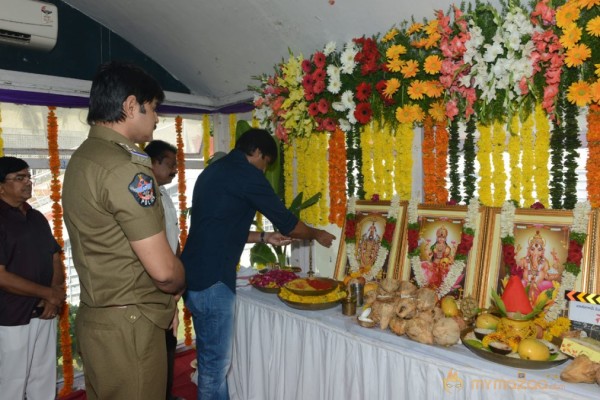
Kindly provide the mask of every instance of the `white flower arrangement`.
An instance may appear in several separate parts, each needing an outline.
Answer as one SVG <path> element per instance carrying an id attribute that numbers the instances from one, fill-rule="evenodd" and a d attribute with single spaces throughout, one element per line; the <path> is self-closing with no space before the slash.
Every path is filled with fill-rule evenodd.
<path id="1" fill-rule="evenodd" d="M 409 224 L 413 224 L 418 222 L 418 199 L 414 197 L 412 198 L 411 198 L 408 204 L 407 213 L 408 222 Z"/>
<path id="2" fill-rule="evenodd" d="M 514 203 L 510 201 L 506 201 L 503 205 L 501 210 L 500 238 L 506 238 L 514 236 L 514 221 L 516 209 Z"/>
<path id="3" fill-rule="evenodd" d="M 472 197 L 469 202 L 466 216 L 464 222 L 464 227 L 470 229 L 474 230 L 476 229 L 479 212 L 480 204 L 477 198 Z"/>

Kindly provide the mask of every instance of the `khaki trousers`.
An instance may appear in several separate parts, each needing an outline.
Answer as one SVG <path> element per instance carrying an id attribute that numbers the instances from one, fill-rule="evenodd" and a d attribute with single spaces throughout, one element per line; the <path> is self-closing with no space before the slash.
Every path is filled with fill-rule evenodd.
<path id="1" fill-rule="evenodd" d="M 140 313 L 136 306 L 101 308 L 91 308 L 81 304 L 77 314 L 75 324 L 75 331 L 78 349 L 83 361 L 87 399 L 92 400 L 164 400 L 166 388 L 167 368 L 165 337 L 165 330 L 158 327 Z"/>

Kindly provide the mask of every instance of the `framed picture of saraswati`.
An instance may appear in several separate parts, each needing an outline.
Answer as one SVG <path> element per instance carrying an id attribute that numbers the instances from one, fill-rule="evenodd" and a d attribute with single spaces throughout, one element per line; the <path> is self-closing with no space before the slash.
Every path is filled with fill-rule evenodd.
<path id="1" fill-rule="evenodd" d="M 394 268 L 400 255 L 399 243 L 404 229 L 407 202 L 401 202 L 397 199 L 390 201 L 357 201 L 350 198 L 348 206 L 348 213 L 342 231 L 344 236 L 340 243 L 334 273 L 334 279 L 342 280 L 346 277 L 363 277 L 366 281 L 379 280 L 387 277 L 390 270 Z"/>

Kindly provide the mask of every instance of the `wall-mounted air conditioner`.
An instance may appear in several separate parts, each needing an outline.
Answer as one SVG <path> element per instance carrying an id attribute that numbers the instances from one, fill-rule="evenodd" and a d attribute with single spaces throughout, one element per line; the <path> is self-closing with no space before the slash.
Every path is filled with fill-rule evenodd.
<path id="1" fill-rule="evenodd" d="M 30 0 L 4 0 L 0 14 L 0 44 L 13 45 L 38 50 L 49 51 L 53 49 L 56 43 L 58 28 L 58 18 L 57 7 L 53 4 Z"/>

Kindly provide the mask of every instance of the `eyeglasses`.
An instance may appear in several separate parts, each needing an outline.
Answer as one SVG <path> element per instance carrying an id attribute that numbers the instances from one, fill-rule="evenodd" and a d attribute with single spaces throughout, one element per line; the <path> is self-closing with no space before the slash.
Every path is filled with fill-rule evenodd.
<path id="1" fill-rule="evenodd" d="M 10 180 L 18 182 L 26 183 L 31 182 L 33 183 L 35 179 L 30 175 L 19 174 L 12 178 L 5 178 L 6 181 L 10 181 Z"/>

